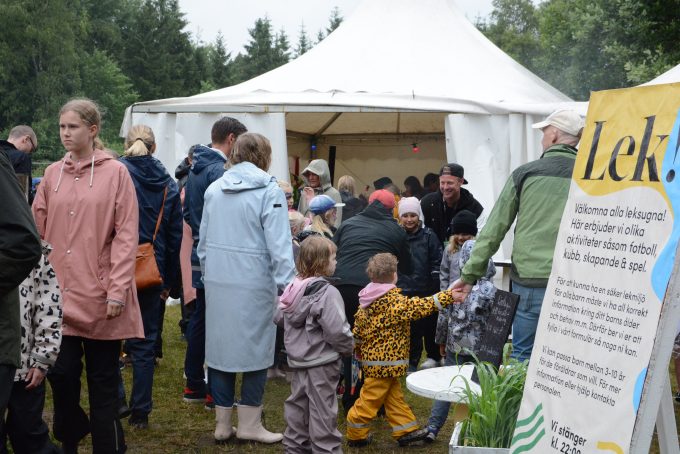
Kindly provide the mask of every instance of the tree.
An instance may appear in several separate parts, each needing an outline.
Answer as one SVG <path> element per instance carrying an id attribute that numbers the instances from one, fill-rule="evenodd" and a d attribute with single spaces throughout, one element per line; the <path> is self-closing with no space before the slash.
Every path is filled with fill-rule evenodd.
<path id="1" fill-rule="evenodd" d="M 245 45 L 246 53 L 244 54 L 239 53 L 234 60 L 235 83 L 247 80 L 264 73 L 288 62 L 289 46 L 286 34 L 282 31 L 273 36 L 271 22 L 267 17 L 257 19 L 253 28 L 249 29 L 249 33 L 251 37 L 249 43 Z"/>
<path id="2" fill-rule="evenodd" d="M 298 37 L 298 41 L 296 46 L 294 50 L 295 59 L 305 53 L 312 48 L 312 43 L 307 35 L 305 27 L 303 21 L 300 26 Z"/>
<path id="3" fill-rule="evenodd" d="M 231 71 L 231 53 L 227 52 L 222 33 L 219 31 L 209 54 L 212 71 L 212 80 L 218 88 L 229 86 L 232 78 Z"/>
<path id="4" fill-rule="evenodd" d="M 326 29 L 325 35 L 327 36 L 340 26 L 339 25 L 343 22 L 343 18 L 340 13 L 340 10 L 336 5 L 331 12 L 329 20 L 329 25 Z"/>

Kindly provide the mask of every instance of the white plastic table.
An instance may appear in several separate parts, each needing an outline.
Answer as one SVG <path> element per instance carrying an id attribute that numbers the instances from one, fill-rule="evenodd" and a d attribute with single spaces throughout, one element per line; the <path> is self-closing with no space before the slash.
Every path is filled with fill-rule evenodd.
<path id="1" fill-rule="evenodd" d="M 481 392 L 480 387 L 470 379 L 474 369 L 473 365 L 467 364 L 462 366 L 448 366 L 431 368 L 418 371 L 411 374 L 406 377 L 406 384 L 408 389 L 415 394 L 432 399 L 458 403 L 465 403 L 466 399 L 464 392 L 466 385 L 466 378 L 472 392 L 476 394 Z"/>

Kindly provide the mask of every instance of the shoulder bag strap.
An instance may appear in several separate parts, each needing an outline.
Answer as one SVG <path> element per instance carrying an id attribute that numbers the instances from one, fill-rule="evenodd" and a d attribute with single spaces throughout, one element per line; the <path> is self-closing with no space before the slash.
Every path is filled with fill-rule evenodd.
<path id="1" fill-rule="evenodd" d="M 152 245 L 154 243 L 160 226 L 164 209 L 164 205 L 166 200 L 168 189 L 167 185 L 165 186 L 163 200 L 160 211 L 158 217 L 153 237 L 152 241 Z"/>

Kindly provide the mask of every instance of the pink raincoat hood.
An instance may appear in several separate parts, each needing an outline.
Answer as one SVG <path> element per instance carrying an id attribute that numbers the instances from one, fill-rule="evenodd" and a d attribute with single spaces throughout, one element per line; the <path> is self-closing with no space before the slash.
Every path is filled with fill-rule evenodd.
<path id="1" fill-rule="evenodd" d="M 361 308 L 367 308 L 371 303 L 385 294 L 392 289 L 396 287 L 394 284 L 380 283 L 373 283 L 371 282 L 363 289 L 359 293 L 359 300 Z"/>
<path id="2" fill-rule="evenodd" d="M 279 299 L 279 309 L 283 312 L 292 312 L 297 302 L 300 301 L 309 283 L 317 278 L 313 277 L 302 279 L 296 276 L 292 282 L 286 287 Z"/>

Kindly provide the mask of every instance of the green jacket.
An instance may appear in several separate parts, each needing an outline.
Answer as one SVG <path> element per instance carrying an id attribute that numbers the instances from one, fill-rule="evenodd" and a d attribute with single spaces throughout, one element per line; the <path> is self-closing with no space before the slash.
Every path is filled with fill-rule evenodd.
<path id="1" fill-rule="evenodd" d="M 18 286 L 29 274 L 41 257 L 41 244 L 29 206 L 21 189 L 9 159 L 5 151 L 0 149 L 0 192 L 3 198 L 0 220 L 0 365 L 20 366 L 20 351 L 21 331 Z"/>
<path id="2" fill-rule="evenodd" d="M 568 196 L 577 150 L 573 147 L 562 143 L 548 148 L 538 160 L 523 165 L 514 170 L 504 187 L 476 241 L 471 257 L 462 270 L 461 278 L 464 283 L 472 284 L 486 273 L 488 261 L 497 250 L 516 218 L 515 234 L 512 253 L 511 280 L 527 287 L 546 287 L 551 270 L 554 249 L 564 208 Z"/>

